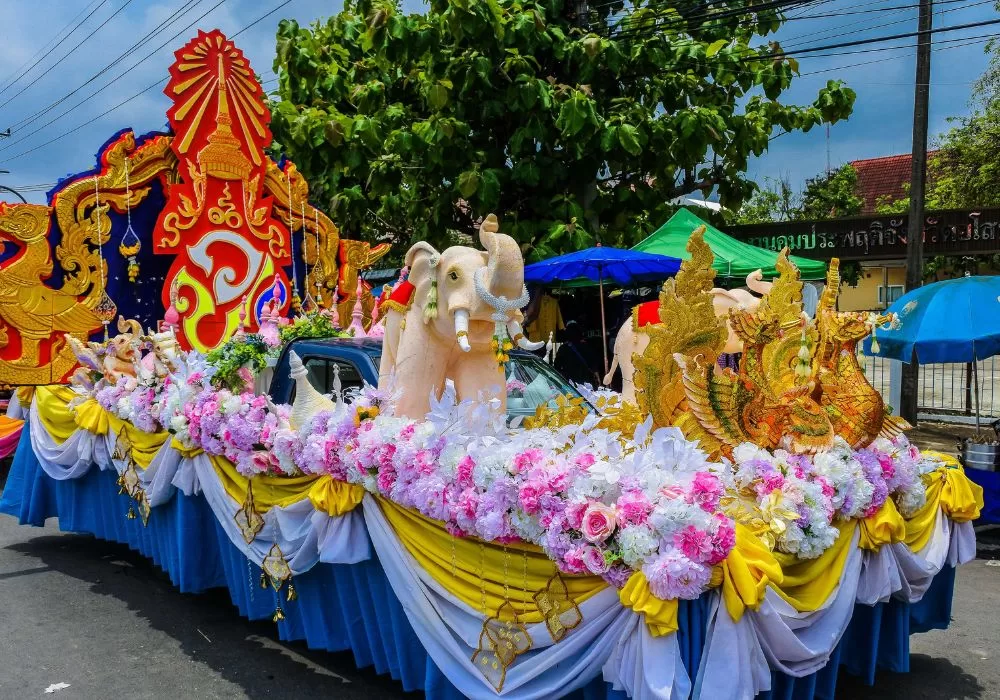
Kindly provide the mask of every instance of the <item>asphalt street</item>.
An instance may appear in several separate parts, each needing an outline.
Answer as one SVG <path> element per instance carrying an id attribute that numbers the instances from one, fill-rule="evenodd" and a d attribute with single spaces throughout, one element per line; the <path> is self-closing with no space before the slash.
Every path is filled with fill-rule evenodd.
<path id="1" fill-rule="evenodd" d="M 0 604 L 5 613 L 0 631 L 0 700 L 43 697 L 64 700 L 167 698 L 229 699 L 256 698 L 377 698 L 405 696 L 399 684 L 368 669 L 357 671 L 351 654 L 310 651 L 303 644 L 279 642 L 273 624 L 242 619 L 223 590 L 200 595 L 181 595 L 154 565 L 126 548 L 82 535 L 60 533 L 52 520 L 45 529 L 18 526 L 12 518 L 0 515 Z M 880 673 L 873 689 L 842 673 L 837 697 L 854 700 L 927 699 L 944 700 L 1000 698 L 1000 612 L 1000 568 L 978 559 L 958 571 L 952 628 L 912 637 L 911 674 Z M 46 694 L 47 687 L 69 684 Z"/>

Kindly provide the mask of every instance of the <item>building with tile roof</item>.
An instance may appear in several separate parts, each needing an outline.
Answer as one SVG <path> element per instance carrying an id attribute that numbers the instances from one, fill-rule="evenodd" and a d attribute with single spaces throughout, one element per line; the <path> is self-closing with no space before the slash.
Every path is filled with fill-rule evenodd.
<path id="1" fill-rule="evenodd" d="M 895 201 L 906 197 L 911 175 L 912 163 L 912 154 L 899 155 L 850 161 L 857 173 L 857 195 L 864 200 L 862 215 L 873 215 L 881 201 Z M 937 151 L 929 151 L 928 156 L 933 156 Z"/>

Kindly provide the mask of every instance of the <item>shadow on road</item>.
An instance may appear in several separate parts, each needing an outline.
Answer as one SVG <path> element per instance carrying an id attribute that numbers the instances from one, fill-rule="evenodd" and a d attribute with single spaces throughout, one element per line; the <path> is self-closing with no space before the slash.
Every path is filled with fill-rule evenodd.
<path id="1" fill-rule="evenodd" d="M 876 700 L 986 700 L 985 688 L 975 677 L 947 659 L 920 654 L 912 654 L 910 658 L 910 673 L 902 674 L 880 671 L 876 674 L 874 687 L 867 686 L 859 679 L 843 672 L 839 674 L 836 697 L 840 700 L 857 700 L 861 698 Z"/>
<path id="2" fill-rule="evenodd" d="M 357 670 L 351 652 L 332 653 L 310 650 L 302 643 L 279 643 L 315 665 L 311 669 L 304 663 L 288 658 L 282 651 L 247 638 L 263 638 L 278 641 L 276 626 L 267 621 L 251 622 L 241 617 L 224 589 L 215 589 L 202 594 L 181 594 L 170 582 L 166 575 L 150 561 L 125 546 L 96 539 L 88 535 L 46 535 L 9 545 L 7 549 L 38 560 L 38 567 L 26 567 L 24 574 L 38 570 L 53 570 L 89 584 L 89 588 L 77 604 L 86 605 L 88 595 L 111 596 L 123 602 L 153 629 L 160 631 L 177 641 L 184 655 L 215 670 L 221 677 L 243 689 L 248 697 L 287 698 L 334 696 L 338 698 L 415 697 L 420 695 L 404 693 L 400 685 L 387 676 L 378 676 L 372 668 Z M 93 624 L 109 636 L 122 633 L 115 620 L 95 620 Z"/>

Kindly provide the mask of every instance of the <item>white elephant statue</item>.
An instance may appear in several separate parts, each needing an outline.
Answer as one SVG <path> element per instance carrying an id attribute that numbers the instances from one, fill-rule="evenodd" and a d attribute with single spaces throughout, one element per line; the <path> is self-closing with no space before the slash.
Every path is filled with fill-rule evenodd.
<path id="1" fill-rule="evenodd" d="M 624 401 L 636 403 L 633 355 L 643 355 L 649 343 L 649 335 L 641 330 L 642 326 L 659 322 L 658 310 L 660 301 L 654 300 L 637 306 L 634 314 L 623 324 L 617 336 L 614 347 L 614 354 L 609 372 L 602 381 L 606 385 L 611 383 L 616 369 L 620 367 L 622 374 L 622 397 Z M 727 319 L 728 337 L 722 353 L 737 353 L 742 351 L 742 344 L 728 323 L 729 309 L 738 308 L 756 312 L 762 298 L 744 289 L 727 290 L 715 287 L 711 291 L 716 316 Z M 748 275 L 746 282 L 748 288 L 763 296 L 770 292 L 773 283 L 763 281 L 762 270 L 756 270 Z"/>
<path id="2" fill-rule="evenodd" d="M 393 387 L 401 394 L 395 408 L 396 415 L 417 419 L 425 417 L 430 408 L 430 395 L 440 398 L 448 378 L 454 382 L 458 400 L 496 397 L 505 408 L 505 378 L 491 343 L 498 328 L 505 330 L 519 347 L 533 351 L 544 345 L 526 340 L 521 327 L 522 316 L 520 309 L 529 302 L 524 283 L 524 265 L 520 248 L 514 239 L 499 232 L 497 218 L 491 214 L 482 222 L 478 237 L 485 251 L 463 246 L 452 246 L 440 253 L 426 242 L 417 243 L 407 252 L 404 263 L 409 269 L 408 281 L 398 284 L 382 307 L 384 314 L 384 339 L 379 371 L 379 384 L 384 387 L 392 377 Z"/>

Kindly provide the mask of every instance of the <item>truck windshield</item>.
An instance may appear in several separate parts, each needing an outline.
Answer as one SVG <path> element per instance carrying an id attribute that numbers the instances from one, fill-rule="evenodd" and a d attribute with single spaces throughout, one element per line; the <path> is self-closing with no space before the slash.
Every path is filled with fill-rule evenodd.
<path id="1" fill-rule="evenodd" d="M 581 397 L 580 393 L 563 377 L 549 365 L 533 355 L 516 353 L 506 365 L 507 387 L 507 413 L 511 416 L 534 416 L 537 407 L 547 404 L 554 408 L 556 398 L 562 395 L 568 395 L 574 398 Z"/>

